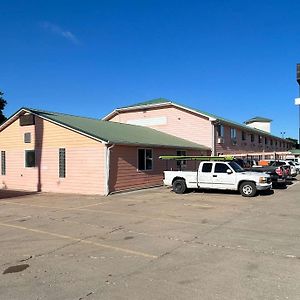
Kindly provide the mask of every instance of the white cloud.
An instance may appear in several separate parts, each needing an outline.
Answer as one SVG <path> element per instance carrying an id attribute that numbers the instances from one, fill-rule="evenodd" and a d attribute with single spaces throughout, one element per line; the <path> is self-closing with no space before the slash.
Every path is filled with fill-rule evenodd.
<path id="1" fill-rule="evenodd" d="M 75 44 L 79 44 L 79 41 L 75 35 L 71 32 L 67 30 L 65 30 L 60 27 L 59 26 L 49 22 L 41 22 L 40 24 L 42 28 L 46 30 L 62 37 L 66 39 Z"/>

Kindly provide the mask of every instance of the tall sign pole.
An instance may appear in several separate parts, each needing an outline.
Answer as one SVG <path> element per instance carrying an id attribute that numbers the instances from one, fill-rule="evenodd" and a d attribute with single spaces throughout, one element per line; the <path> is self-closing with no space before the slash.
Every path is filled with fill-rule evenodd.
<path id="1" fill-rule="evenodd" d="M 298 98 L 295 99 L 295 105 L 298 106 L 299 112 L 299 124 L 298 135 L 299 133 L 298 138 L 298 144 L 300 144 L 300 64 L 297 64 L 297 82 L 299 86 L 299 94 Z"/>

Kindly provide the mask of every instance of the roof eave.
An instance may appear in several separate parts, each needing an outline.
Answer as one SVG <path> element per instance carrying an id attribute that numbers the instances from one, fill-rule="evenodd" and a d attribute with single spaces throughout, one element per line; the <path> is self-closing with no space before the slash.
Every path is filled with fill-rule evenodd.
<path id="1" fill-rule="evenodd" d="M 211 150 L 211 148 L 204 146 L 198 145 L 200 146 L 191 146 L 173 145 L 163 145 L 159 144 L 143 143 L 130 143 L 114 141 L 111 141 L 110 144 L 122 145 L 127 146 L 139 146 L 156 147 L 165 148 L 190 149 L 205 150 L 203 151 Z"/>

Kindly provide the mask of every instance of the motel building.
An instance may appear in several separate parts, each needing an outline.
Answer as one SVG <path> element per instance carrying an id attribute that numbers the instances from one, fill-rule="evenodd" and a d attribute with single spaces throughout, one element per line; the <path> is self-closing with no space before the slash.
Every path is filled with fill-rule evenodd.
<path id="1" fill-rule="evenodd" d="M 143 126 L 112 122 L 58 113 L 22 108 L 0 126 L 0 146 L 1 158 L 0 189 L 11 189 L 33 191 L 107 195 L 112 192 L 162 185 L 163 173 L 166 166 L 164 161 L 159 159 L 159 155 L 211 155 L 210 146 L 202 145 L 192 140 L 184 139 L 175 131 L 169 133 Z M 164 116 L 153 117 L 151 108 L 149 122 L 164 122 Z"/>
<path id="2" fill-rule="evenodd" d="M 231 155 L 243 157 L 252 156 L 258 158 L 270 158 L 279 157 L 287 154 L 290 149 L 294 148 L 294 144 L 288 140 L 271 134 L 271 120 L 266 118 L 258 117 L 253 118 L 242 124 L 196 109 L 162 98 L 139 103 L 133 105 L 116 109 L 102 119 L 102 120 L 145 126 L 203 145 L 210 148 L 213 155 Z"/>

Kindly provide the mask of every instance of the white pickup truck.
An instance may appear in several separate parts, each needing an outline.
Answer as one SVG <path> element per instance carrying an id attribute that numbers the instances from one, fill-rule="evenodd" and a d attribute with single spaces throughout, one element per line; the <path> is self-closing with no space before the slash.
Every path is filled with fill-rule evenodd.
<path id="1" fill-rule="evenodd" d="M 270 190 L 272 185 L 270 175 L 263 173 L 261 173 L 246 171 L 233 161 L 201 161 L 199 165 L 198 171 L 164 171 L 164 184 L 168 186 L 172 186 L 175 193 L 181 194 L 185 192 L 187 188 L 213 189 L 232 190 L 237 190 L 245 197 L 251 197 L 255 196 L 258 190 Z"/>

